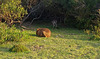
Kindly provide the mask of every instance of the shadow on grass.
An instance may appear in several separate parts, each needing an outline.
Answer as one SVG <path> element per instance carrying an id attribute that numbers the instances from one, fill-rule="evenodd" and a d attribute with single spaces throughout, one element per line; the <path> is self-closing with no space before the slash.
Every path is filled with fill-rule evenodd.
<path id="1" fill-rule="evenodd" d="M 35 34 L 29 34 L 29 36 L 38 36 Z"/>
<path id="2" fill-rule="evenodd" d="M 0 51 L 7 52 L 9 52 L 9 48 L 4 47 L 0 47 Z"/>

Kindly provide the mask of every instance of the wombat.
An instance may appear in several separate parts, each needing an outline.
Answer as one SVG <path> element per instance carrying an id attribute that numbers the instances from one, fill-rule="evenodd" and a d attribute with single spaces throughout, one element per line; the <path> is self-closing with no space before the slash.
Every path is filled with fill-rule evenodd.
<path id="1" fill-rule="evenodd" d="M 36 32 L 36 35 L 42 37 L 50 37 L 51 35 L 51 31 L 47 28 L 38 28 Z"/>

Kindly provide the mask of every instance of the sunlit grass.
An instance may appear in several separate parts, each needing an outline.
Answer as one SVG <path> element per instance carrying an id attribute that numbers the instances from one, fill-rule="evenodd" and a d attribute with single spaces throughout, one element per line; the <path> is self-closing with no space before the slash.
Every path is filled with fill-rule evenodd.
<path id="1" fill-rule="evenodd" d="M 36 33 L 36 28 L 42 27 L 42 26 L 36 25 L 34 25 L 35 30 L 24 30 L 23 32 L 26 34 L 23 34 L 29 36 L 26 38 L 27 40 L 20 42 L 8 42 L 0 45 L 0 58 L 3 59 L 15 59 L 13 58 L 18 59 L 99 59 L 100 53 L 100 41 L 91 41 L 88 39 L 92 36 L 91 35 L 85 34 L 83 30 L 81 30 L 70 28 L 64 28 L 54 29 L 50 27 L 48 27 L 51 31 L 52 33 L 51 37 L 47 38 L 43 37 L 37 37 L 35 33 Z M 11 52 L 8 50 L 16 44 L 22 44 L 29 48 L 31 50 L 28 52 L 21 52 L 19 53 Z M 43 26 L 43 27 L 47 27 L 46 26 Z"/>

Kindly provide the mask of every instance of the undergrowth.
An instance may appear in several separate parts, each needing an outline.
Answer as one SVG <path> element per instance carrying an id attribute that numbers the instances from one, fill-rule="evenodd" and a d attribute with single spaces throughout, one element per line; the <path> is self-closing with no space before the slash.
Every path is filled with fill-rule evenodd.
<path id="1" fill-rule="evenodd" d="M 16 41 L 17 42 L 22 41 L 28 38 L 28 34 L 27 36 L 26 33 L 23 31 L 16 29 L 17 28 L 13 25 L 12 27 L 8 27 L 5 23 L 0 23 L 0 43 L 2 43 L 8 41 Z"/>
<path id="2" fill-rule="evenodd" d="M 19 44 L 18 45 L 14 45 L 13 47 L 9 49 L 9 51 L 14 52 L 22 52 L 29 51 L 29 49 L 23 45 Z"/>

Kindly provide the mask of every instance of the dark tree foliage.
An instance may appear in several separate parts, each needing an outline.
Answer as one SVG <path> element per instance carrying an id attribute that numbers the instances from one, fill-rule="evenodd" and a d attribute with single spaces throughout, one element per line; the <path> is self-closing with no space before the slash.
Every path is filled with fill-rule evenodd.
<path id="1" fill-rule="evenodd" d="M 54 19 L 58 19 L 56 20 L 60 23 L 67 24 L 65 25 L 69 26 L 73 27 L 71 26 L 81 29 L 91 29 L 91 27 L 95 26 L 99 26 L 100 18 L 99 20 L 100 15 L 98 14 L 100 14 L 99 5 L 100 1 L 98 0 L 19 0 L 18 1 L 21 1 L 21 5 L 19 6 L 18 4 L 17 6 L 21 8 L 20 6 L 23 6 L 25 10 L 26 9 L 28 13 L 25 17 L 25 15 L 23 15 L 24 17 L 22 18 L 21 16 L 22 19 L 21 24 L 26 20 L 28 20 L 28 18 L 31 18 L 31 23 L 30 23 L 31 25 L 33 21 L 39 19 L 44 19 L 52 21 Z M 4 0 L 0 0 L 1 1 L 3 1 L 0 3 L 2 6 L 2 3 L 6 3 L 8 2 Z M 15 5 L 17 2 L 17 0 L 15 0 L 14 0 L 15 2 L 14 1 Z M 21 14 L 23 11 L 20 11 Z M 12 0 L 8 0 L 8 1 L 12 1 Z M 12 8 L 14 8 L 13 6 Z M 8 12 L 7 10 L 6 12 Z M 5 18 L 6 20 L 6 17 Z"/>

